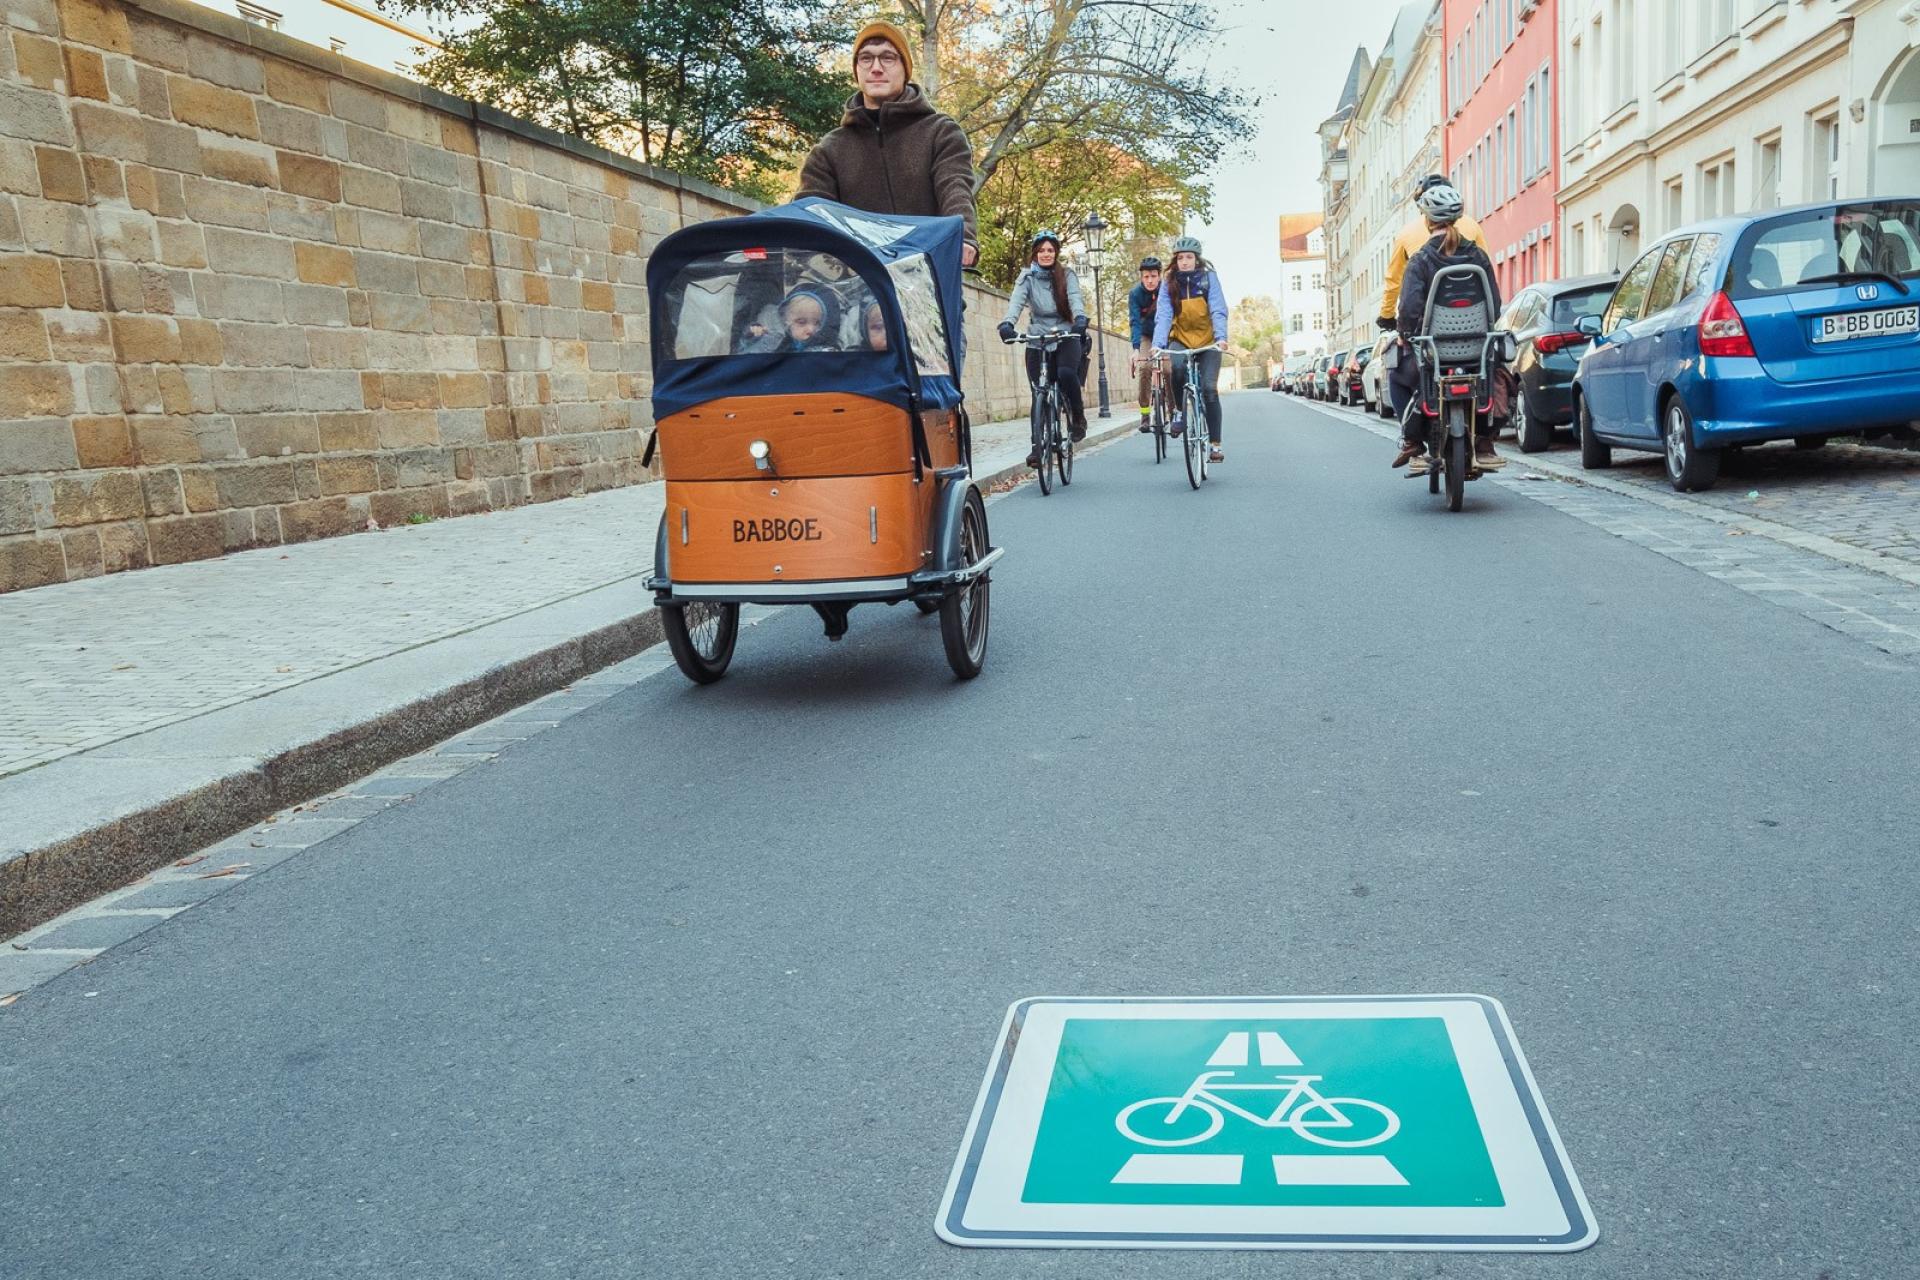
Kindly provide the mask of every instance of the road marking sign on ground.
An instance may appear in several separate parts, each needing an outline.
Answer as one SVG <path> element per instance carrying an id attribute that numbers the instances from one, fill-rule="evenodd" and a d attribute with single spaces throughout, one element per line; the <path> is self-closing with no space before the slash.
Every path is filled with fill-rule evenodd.
<path id="1" fill-rule="evenodd" d="M 1499 1002 L 1485 996 L 1252 997 L 1210 1000 L 1034 998 L 1011 1007 L 944 1197 L 936 1229 L 951 1244 L 995 1247 L 1191 1247 L 1533 1251 L 1578 1251 L 1598 1238 L 1589 1207 Z"/>

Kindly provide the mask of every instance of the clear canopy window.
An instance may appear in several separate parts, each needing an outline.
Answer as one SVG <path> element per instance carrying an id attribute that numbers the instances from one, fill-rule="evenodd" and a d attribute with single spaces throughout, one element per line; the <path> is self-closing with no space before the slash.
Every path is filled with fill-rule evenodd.
<path id="1" fill-rule="evenodd" d="M 908 333 L 910 345 L 921 374 L 947 375 L 951 373 L 945 325 L 932 267 L 923 253 L 896 259 L 887 266 Z"/>
<path id="2" fill-rule="evenodd" d="M 663 340 L 675 359 L 755 354 L 885 351 L 889 341 L 874 293 L 851 267 L 831 253 L 784 248 L 748 249 L 704 256 L 689 262 L 672 282 L 662 301 Z"/>

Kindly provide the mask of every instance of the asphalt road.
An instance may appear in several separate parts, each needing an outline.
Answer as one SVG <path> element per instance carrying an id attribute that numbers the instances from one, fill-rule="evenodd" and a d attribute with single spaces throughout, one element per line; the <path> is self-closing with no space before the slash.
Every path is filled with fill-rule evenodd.
<path id="1" fill-rule="evenodd" d="M 32 992 L 0 1018 L 0 1271 L 12 1280 L 144 1277 L 1499 1277 L 1884 1279 L 1920 1273 L 1914 1214 L 1916 946 L 1920 669 L 1487 483 L 1459 516 L 1386 469 L 1387 442 L 1275 396 L 1229 397 L 1228 460 L 1199 494 L 1134 439 L 1084 461 L 1073 486 L 1044 499 L 1030 486 L 989 508 L 1005 566 L 996 573 L 990 667 L 970 685 L 950 680 L 933 622 L 905 610 L 862 609 L 837 647 L 799 610 L 749 629 L 726 681 L 697 690 L 669 671 Z M 1504 1000 L 1600 1222 L 1602 1242 L 1579 1255 L 1059 1253 L 957 1249 L 935 1240 L 931 1222 L 1005 1007 L 1020 996 L 1461 992 Z"/>

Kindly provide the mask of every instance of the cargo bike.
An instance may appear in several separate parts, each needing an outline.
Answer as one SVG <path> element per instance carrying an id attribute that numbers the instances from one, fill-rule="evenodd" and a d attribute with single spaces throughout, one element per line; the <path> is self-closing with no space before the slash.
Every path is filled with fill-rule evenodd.
<path id="1" fill-rule="evenodd" d="M 963 680 L 979 674 L 987 652 L 991 569 L 1003 552 L 990 544 L 985 504 L 972 476 L 971 439 L 961 388 L 961 219 L 878 215 L 815 198 L 749 215 L 694 225 L 663 239 L 647 266 L 656 427 L 644 461 L 658 449 L 665 480 L 665 508 L 657 535 L 652 590 L 674 660 L 688 678 L 705 685 L 724 676 L 735 648 L 742 604 L 810 605 L 831 641 L 844 637 L 854 605 L 912 603 L 923 613 L 937 613 L 947 661 Z"/>

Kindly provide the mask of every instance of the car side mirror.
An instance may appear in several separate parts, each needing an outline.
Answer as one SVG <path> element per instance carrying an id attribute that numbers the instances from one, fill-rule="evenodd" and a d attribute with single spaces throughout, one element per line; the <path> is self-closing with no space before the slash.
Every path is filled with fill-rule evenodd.
<path id="1" fill-rule="evenodd" d="M 1576 324 L 1576 331 L 1590 338 L 1596 338 L 1600 336 L 1602 329 L 1600 317 L 1591 315 L 1580 317 Z"/>

